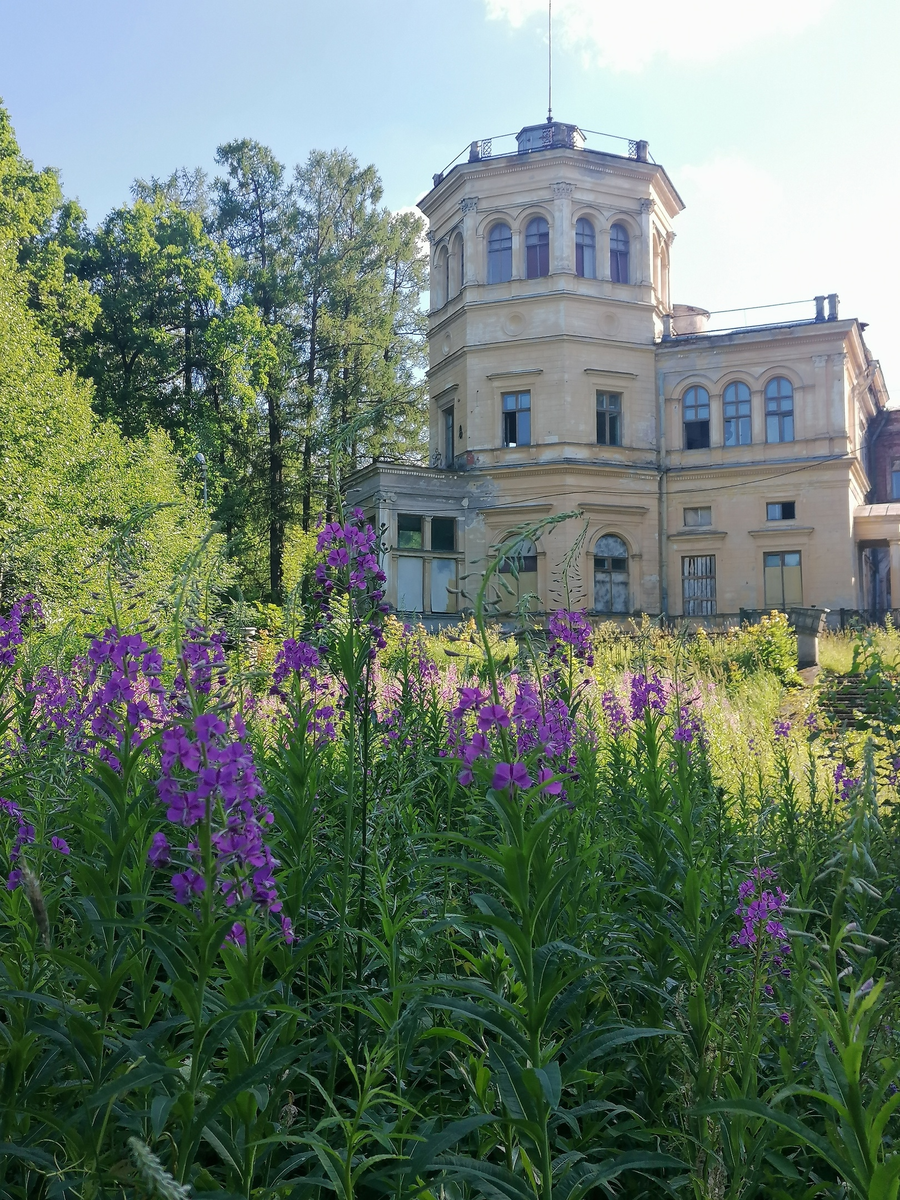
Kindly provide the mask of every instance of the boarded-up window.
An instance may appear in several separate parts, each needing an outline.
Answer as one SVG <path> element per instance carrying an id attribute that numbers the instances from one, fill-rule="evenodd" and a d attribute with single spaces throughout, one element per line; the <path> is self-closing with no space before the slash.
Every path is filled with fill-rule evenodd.
<path id="1" fill-rule="evenodd" d="M 503 559 L 500 565 L 497 595 L 499 612 L 512 612 L 525 597 L 536 597 L 538 590 L 538 569 L 537 550 L 535 544 L 529 540 L 523 540 L 516 545 L 516 552 Z M 533 610 L 537 605 L 538 601 L 532 598 L 530 606 Z"/>
<path id="2" fill-rule="evenodd" d="M 772 552 L 764 554 L 764 583 L 765 605 L 767 609 L 784 609 L 802 605 L 801 552 Z"/>
<path id="3" fill-rule="evenodd" d="M 454 559 L 433 558 L 431 564 L 431 611 L 438 613 L 456 612 L 456 575 L 457 565 Z"/>
<path id="4" fill-rule="evenodd" d="M 594 548 L 594 607 L 596 611 L 624 613 L 630 611 L 628 567 L 628 550 L 625 542 L 616 535 L 609 534 L 598 538 Z"/>
<path id="5" fill-rule="evenodd" d="M 401 555 L 397 559 L 398 572 L 397 581 L 398 596 L 397 601 L 397 610 L 403 612 L 422 612 L 424 596 L 423 581 L 423 558 Z"/>
<path id="6" fill-rule="evenodd" d="M 716 576 L 714 555 L 700 555 L 682 557 L 682 580 L 683 612 L 685 616 L 704 616 L 716 614 Z"/>

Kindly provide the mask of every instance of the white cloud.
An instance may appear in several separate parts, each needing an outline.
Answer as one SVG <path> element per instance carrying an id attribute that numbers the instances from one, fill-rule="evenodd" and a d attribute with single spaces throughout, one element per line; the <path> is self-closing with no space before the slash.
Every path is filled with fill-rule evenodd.
<path id="1" fill-rule="evenodd" d="M 556 0 L 553 7 L 554 33 L 567 48 L 580 51 L 585 62 L 616 70 L 642 70 L 656 58 L 667 58 L 679 63 L 711 61 L 749 43 L 771 36 L 793 36 L 819 21 L 839 0 L 755 0 L 751 3 L 725 0 L 644 0 L 633 21 L 620 3 L 613 0 Z M 485 0 L 488 19 L 508 21 L 515 28 L 540 16 L 546 28 L 547 0 Z"/>

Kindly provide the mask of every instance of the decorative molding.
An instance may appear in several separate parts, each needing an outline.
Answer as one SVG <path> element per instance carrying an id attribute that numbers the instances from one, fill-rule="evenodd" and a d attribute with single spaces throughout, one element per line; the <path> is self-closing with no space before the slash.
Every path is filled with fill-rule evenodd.
<path id="1" fill-rule="evenodd" d="M 672 246 L 673 243 L 677 235 L 674 230 L 670 230 L 665 234 L 665 239 L 668 246 Z"/>
<path id="2" fill-rule="evenodd" d="M 567 182 L 557 182 L 552 185 L 552 193 L 555 198 L 570 198 L 574 192 L 574 184 Z"/>
<path id="3" fill-rule="evenodd" d="M 668 535 L 668 540 L 687 541 L 708 541 L 721 542 L 727 537 L 727 531 L 715 530 L 708 527 L 699 527 L 695 528 L 682 530 Z"/>
<path id="4" fill-rule="evenodd" d="M 767 528 L 753 529 L 747 531 L 750 536 L 755 538 L 766 537 L 778 537 L 782 539 L 800 538 L 806 541 L 815 531 L 815 527 L 793 526 L 783 529 Z"/>
<path id="5" fill-rule="evenodd" d="M 600 368 L 585 368 L 583 373 L 634 379 L 638 378 L 638 374 L 633 372 L 609 370 Z"/>
<path id="6" fill-rule="evenodd" d="M 532 369 L 523 369 L 511 371 L 498 372 L 487 374 L 486 378 L 491 380 L 533 375 L 538 375 L 543 373 L 543 369 L 538 368 Z"/>
<path id="7" fill-rule="evenodd" d="M 598 513 L 631 514 L 646 514 L 649 510 L 648 506 L 581 501 L 578 505 L 578 509 L 589 514 Z"/>
<path id="8" fill-rule="evenodd" d="M 433 246 L 436 240 L 433 232 L 430 228 L 425 232 L 425 236 L 429 243 Z"/>
<path id="9" fill-rule="evenodd" d="M 815 368 L 822 368 L 827 365 L 828 355 L 824 354 L 819 354 L 811 356 Z"/>
<path id="10" fill-rule="evenodd" d="M 478 198 L 476 197 L 460 199 L 459 206 L 463 214 L 473 213 L 477 212 Z"/>
<path id="11" fill-rule="evenodd" d="M 655 211 L 656 202 L 651 198 L 642 198 L 640 201 L 640 210 L 642 214 L 651 214 Z"/>
<path id="12" fill-rule="evenodd" d="M 431 400 L 436 402 L 446 397 L 455 391 L 457 391 L 459 387 L 459 383 L 453 383 L 431 396 Z"/>

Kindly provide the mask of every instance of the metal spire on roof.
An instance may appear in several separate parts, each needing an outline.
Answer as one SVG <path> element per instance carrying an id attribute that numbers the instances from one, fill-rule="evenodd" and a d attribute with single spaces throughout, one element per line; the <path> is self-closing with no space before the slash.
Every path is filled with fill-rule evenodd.
<path id="1" fill-rule="evenodd" d="M 547 120 L 548 124 L 552 124 L 552 0 L 548 0 L 548 115 Z"/>

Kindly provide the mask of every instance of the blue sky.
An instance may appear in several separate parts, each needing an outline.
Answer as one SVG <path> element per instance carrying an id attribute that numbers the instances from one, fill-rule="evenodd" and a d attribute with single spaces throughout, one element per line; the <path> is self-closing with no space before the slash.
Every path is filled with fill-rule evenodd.
<path id="1" fill-rule="evenodd" d="M 515 130 L 546 116 L 546 0 L 457 0 L 453 3 L 351 0 L 0 0 L 0 89 L 24 150 L 38 164 L 59 166 L 67 193 L 78 197 L 96 223 L 111 206 L 126 200 L 131 179 L 196 164 L 212 170 L 215 145 L 238 136 L 255 136 L 291 165 L 315 147 L 345 146 L 383 174 L 386 202 L 396 209 L 414 203 L 438 171 L 472 139 Z M 554 0 L 554 114 L 585 127 L 648 140 L 689 207 L 679 220 L 673 255 L 674 299 L 718 309 L 840 292 L 842 313 L 871 322 L 866 336 L 900 402 L 900 352 L 895 331 L 900 252 L 892 218 L 898 184 L 900 5 L 892 0 L 646 0 L 630 6 L 608 0 Z"/>

